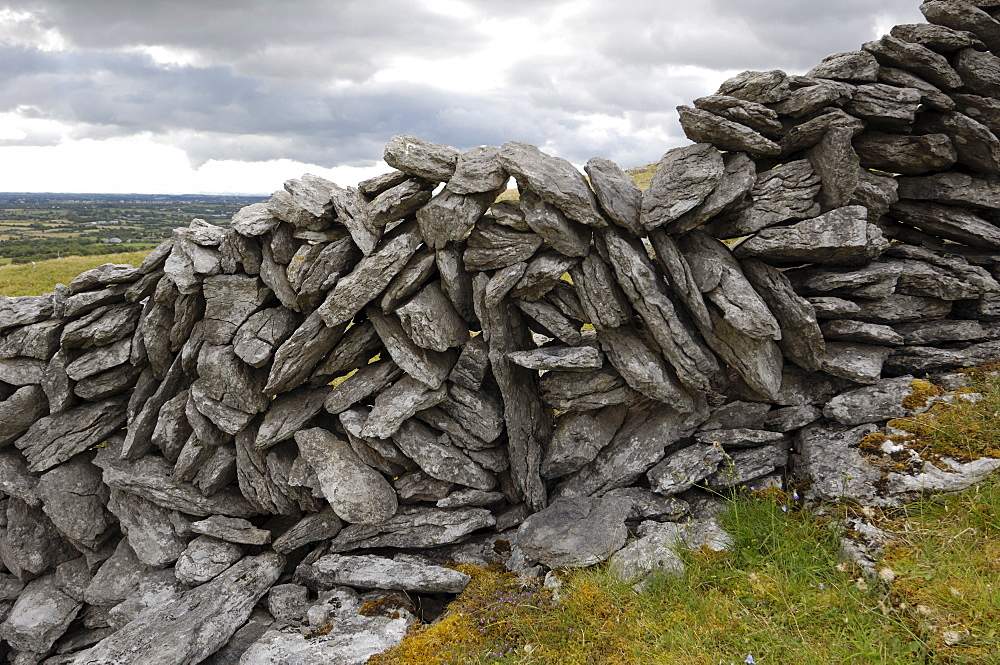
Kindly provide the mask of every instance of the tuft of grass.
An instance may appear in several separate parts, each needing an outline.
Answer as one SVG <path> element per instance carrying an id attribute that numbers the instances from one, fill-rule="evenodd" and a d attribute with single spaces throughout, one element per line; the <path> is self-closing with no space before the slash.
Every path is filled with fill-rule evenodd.
<path id="1" fill-rule="evenodd" d="M 100 255 L 65 257 L 25 264 L 0 265 L 0 295 L 15 297 L 48 293 L 53 291 L 57 283 L 69 284 L 80 273 L 107 263 L 139 265 L 152 250 Z"/>

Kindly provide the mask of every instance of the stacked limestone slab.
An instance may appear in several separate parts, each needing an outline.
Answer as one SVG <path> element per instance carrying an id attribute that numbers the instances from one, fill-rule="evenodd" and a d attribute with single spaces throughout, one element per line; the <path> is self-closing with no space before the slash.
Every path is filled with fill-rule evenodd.
<path id="1" fill-rule="evenodd" d="M 692 144 L 666 153 L 645 193 L 613 162 L 595 157 L 585 172 L 522 142 L 461 152 L 404 135 L 391 139 L 384 156 L 395 172 L 346 189 L 308 174 L 235 216 L 228 230 L 195 220 L 138 266 L 102 265 L 47 296 L 0 299 L 0 654 L 17 663 L 195 663 L 360 662 L 401 638 L 418 608 L 464 588 L 468 578 L 438 563 L 503 559 L 522 573 L 608 560 L 627 577 L 675 565 L 670 544 L 726 546 L 707 497 L 737 485 L 760 487 L 785 483 L 791 456 L 810 496 L 890 503 L 921 487 L 951 487 L 993 470 L 993 460 L 955 467 L 951 478 L 918 465 L 887 480 L 856 450 L 859 439 L 901 414 L 911 378 L 996 358 L 1000 345 L 1000 2 L 936 0 L 921 6 L 930 24 L 901 26 L 857 51 L 830 56 L 805 76 L 748 71 L 678 112 Z M 496 202 L 513 176 L 520 198 Z"/>

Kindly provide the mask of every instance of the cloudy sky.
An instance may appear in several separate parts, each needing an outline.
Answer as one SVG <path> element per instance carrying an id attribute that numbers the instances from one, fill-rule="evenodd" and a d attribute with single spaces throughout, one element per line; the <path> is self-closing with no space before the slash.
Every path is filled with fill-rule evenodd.
<path id="1" fill-rule="evenodd" d="M 580 165 L 593 156 L 606 156 L 627 167 L 656 161 L 670 147 L 685 144 L 674 107 L 715 91 L 722 81 L 745 68 L 803 73 L 828 54 L 854 49 L 898 23 L 923 22 L 915 0 L 567 0 L 10 0 L 0 5 L 0 191 L 145 192 L 271 192 L 286 179 L 312 171 L 346 185 L 387 170 L 380 157 L 387 138 L 403 133 L 461 148 L 521 139 Z"/>

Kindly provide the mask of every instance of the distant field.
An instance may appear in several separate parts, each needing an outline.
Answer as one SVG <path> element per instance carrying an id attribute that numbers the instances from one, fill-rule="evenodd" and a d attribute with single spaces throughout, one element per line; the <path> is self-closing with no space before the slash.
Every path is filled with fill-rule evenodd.
<path id="1" fill-rule="evenodd" d="M 138 266 L 150 251 L 145 251 L 100 255 L 64 257 L 42 261 L 32 264 L 4 265 L 0 266 L 0 295 L 11 296 L 39 295 L 52 292 L 57 283 L 68 284 L 80 273 L 106 263 L 126 263 Z"/>

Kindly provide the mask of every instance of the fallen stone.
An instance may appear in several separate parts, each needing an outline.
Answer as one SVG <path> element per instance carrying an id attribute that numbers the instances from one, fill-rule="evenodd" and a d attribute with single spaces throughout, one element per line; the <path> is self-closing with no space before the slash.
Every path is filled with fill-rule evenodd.
<path id="1" fill-rule="evenodd" d="M 590 566 L 605 560 L 625 545 L 627 534 L 625 522 L 631 508 L 631 502 L 623 498 L 602 498 L 578 497 L 557 499 L 546 509 L 529 517 L 518 529 L 516 541 L 528 559 L 540 562 L 553 569 Z"/>
<path id="2" fill-rule="evenodd" d="M 623 582 L 635 582 L 643 580 L 655 573 L 682 576 L 686 567 L 677 550 L 683 543 L 681 532 L 683 527 L 674 523 L 659 524 L 646 535 L 630 543 L 611 557 L 608 569 Z"/>
<path id="3" fill-rule="evenodd" d="M 471 580 L 469 576 L 456 570 L 434 565 L 424 560 L 398 555 L 394 559 L 371 555 L 347 555 L 329 554 L 318 559 L 313 566 L 319 580 L 328 585 L 343 585 L 363 589 L 392 589 L 417 593 L 461 593 Z"/>

